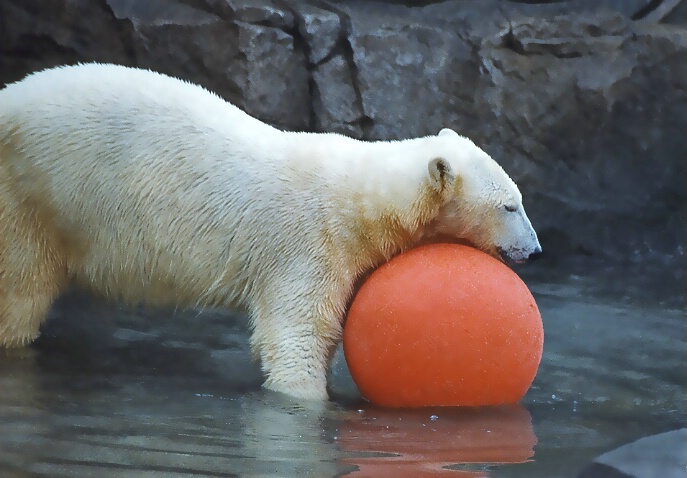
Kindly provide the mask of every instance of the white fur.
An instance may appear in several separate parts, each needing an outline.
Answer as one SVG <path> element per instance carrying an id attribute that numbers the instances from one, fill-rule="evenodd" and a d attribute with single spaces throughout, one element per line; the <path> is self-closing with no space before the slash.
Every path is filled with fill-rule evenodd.
<path id="1" fill-rule="evenodd" d="M 270 127 L 200 87 L 148 71 L 110 65 L 88 64 L 41 71 L 0 91 L 0 232 L 0 331 L 0 345 L 18 344 L 34 338 L 52 300 L 71 281 L 121 301 L 186 306 L 216 306 L 248 310 L 253 324 L 252 346 L 261 359 L 267 387 L 303 398 L 326 398 L 326 372 L 333 346 L 339 338 L 346 305 L 357 279 L 375 266 L 430 235 L 445 234 L 469 240 L 482 249 L 520 261 L 540 248 L 521 204 L 520 192 L 499 166 L 472 142 L 447 129 L 438 135 L 397 142 L 363 142 L 333 134 L 288 133 Z M 498 212 L 506 202 L 517 207 L 515 215 Z"/>

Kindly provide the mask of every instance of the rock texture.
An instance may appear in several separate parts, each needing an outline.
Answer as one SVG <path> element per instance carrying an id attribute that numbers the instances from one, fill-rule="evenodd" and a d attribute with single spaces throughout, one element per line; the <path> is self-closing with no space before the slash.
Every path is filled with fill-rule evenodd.
<path id="1" fill-rule="evenodd" d="M 651 478 L 655 477 L 668 478 L 684 478 L 687 467 L 687 450 L 685 446 L 687 439 L 687 429 L 683 428 L 642 438 L 631 443 L 610 451 L 598 457 L 578 475 L 578 478 Z"/>
<path id="2" fill-rule="evenodd" d="M 0 84 L 17 80 L 30 72 L 53 65 L 90 61 L 111 62 L 154 69 L 204 85 L 266 122 L 291 130 L 335 131 L 366 139 L 389 139 L 434 133 L 447 125 L 474 139 L 503 164 L 521 186 L 529 212 L 550 258 L 581 254 L 625 262 L 652 261 L 675 265 L 684 263 L 687 204 L 687 9 L 685 1 L 575 1 L 518 3 L 501 0 L 426 2 L 412 8 L 399 2 L 290 0 L 6 0 L 0 3 Z"/>

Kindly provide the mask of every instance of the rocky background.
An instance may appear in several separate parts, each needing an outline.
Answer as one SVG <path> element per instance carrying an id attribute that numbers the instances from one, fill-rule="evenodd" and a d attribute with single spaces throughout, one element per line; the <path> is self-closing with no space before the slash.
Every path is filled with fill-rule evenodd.
<path id="1" fill-rule="evenodd" d="M 446 125 L 466 135 L 494 156 L 520 185 L 530 217 L 539 232 L 549 262 L 583 254 L 607 264 L 660 263 L 678 272 L 684 269 L 687 203 L 687 0 L 575 0 L 552 2 L 491 0 L 430 2 L 401 2 L 293 0 L 1 0 L 0 5 L 0 85 L 17 80 L 30 72 L 56 65 L 92 61 L 109 62 L 149 68 L 201 84 L 265 121 L 289 130 L 334 131 L 366 139 L 392 139 L 434 133 Z"/>

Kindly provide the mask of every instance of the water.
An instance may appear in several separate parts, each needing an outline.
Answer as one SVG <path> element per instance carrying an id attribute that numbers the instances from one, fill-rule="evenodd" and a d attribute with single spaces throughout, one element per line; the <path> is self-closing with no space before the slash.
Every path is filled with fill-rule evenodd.
<path id="1" fill-rule="evenodd" d="M 300 404 L 280 395 L 261 390 L 259 369 L 250 360 L 245 319 L 214 311 L 197 312 L 127 311 L 73 294 L 57 305 L 38 342 L 30 349 L 1 352 L 0 359 L 0 476 L 12 478 L 37 477 L 307 477 L 350 476 L 358 478 L 391 476 L 524 477 L 574 477 L 594 456 L 641 437 L 683 427 L 687 417 L 686 324 L 684 310 L 684 283 L 662 273 L 616 272 L 555 275 L 544 269 L 530 269 L 525 277 L 539 304 L 545 327 L 545 354 L 533 387 L 519 406 L 475 409 L 382 410 L 359 400 L 338 356 L 332 384 L 338 395 L 333 402 L 321 406 Z"/>

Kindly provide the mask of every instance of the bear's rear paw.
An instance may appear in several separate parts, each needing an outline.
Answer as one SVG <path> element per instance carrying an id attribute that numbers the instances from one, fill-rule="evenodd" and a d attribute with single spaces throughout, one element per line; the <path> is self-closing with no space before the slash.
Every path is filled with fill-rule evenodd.
<path id="1" fill-rule="evenodd" d="M 0 313 L 0 347 L 7 348 L 14 348 L 27 346 L 39 336 L 40 319 L 35 318 L 35 308 L 30 301 L 15 303 L 11 313 Z"/>
<path id="2" fill-rule="evenodd" d="M 38 333 L 31 335 L 14 335 L 11 333 L 7 333 L 7 331 L 0 331 L 0 348 L 19 348 L 27 346 L 37 339 L 40 334 Z"/>

